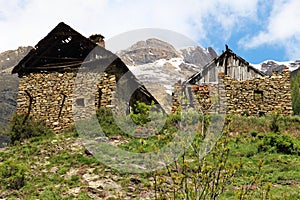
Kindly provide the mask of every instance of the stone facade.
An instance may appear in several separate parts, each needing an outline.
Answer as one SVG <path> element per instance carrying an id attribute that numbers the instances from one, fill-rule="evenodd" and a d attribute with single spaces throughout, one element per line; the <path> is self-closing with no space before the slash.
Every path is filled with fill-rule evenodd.
<path id="1" fill-rule="evenodd" d="M 74 122 L 72 105 L 76 104 L 76 108 L 81 108 L 86 109 L 88 104 L 93 104 L 95 109 L 108 106 L 112 107 L 111 103 L 113 98 L 114 92 L 116 85 L 116 80 L 114 75 L 108 75 L 106 72 L 99 75 L 92 73 L 86 74 L 84 81 L 84 86 L 92 86 L 90 87 L 80 87 L 80 83 L 76 85 L 77 92 L 75 94 L 82 94 L 82 96 L 74 95 L 76 73 L 74 72 L 65 72 L 61 73 L 57 72 L 53 72 L 49 73 L 31 73 L 23 76 L 20 81 L 17 103 L 18 104 L 17 111 L 18 114 L 30 114 L 34 119 L 43 120 L 45 121 L 47 125 L 57 132 L 69 127 Z M 97 86 L 89 85 L 94 83 L 98 83 Z M 87 99 L 87 97 L 94 97 L 91 99 Z M 79 90 L 85 90 L 83 91 L 77 91 Z"/>
<path id="2" fill-rule="evenodd" d="M 226 93 L 227 113 L 234 114 L 242 114 L 260 116 L 258 115 L 270 114 L 273 112 L 278 112 L 283 115 L 287 116 L 292 114 L 292 104 L 290 84 L 290 71 L 285 68 L 281 74 L 274 73 L 271 77 L 266 76 L 252 79 L 253 80 L 239 81 L 235 80 L 228 76 L 223 77 Z"/>
<path id="3" fill-rule="evenodd" d="M 214 84 L 206 85 L 187 85 L 183 86 L 182 84 L 176 84 L 174 88 L 173 98 L 173 102 L 172 111 L 173 113 L 177 111 L 179 107 L 186 109 L 187 108 L 194 108 L 204 113 L 215 112 L 221 112 L 218 107 L 219 97 L 223 96 L 224 97 L 225 97 L 224 93 L 225 94 L 224 90 L 219 92 L 223 92 L 223 95 L 219 94 L 218 85 Z"/>
<path id="4" fill-rule="evenodd" d="M 258 116 L 274 112 L 278 112 L 286 116 L 292 114 L 292 105 L 290 85 L 290 73 L 288 69 L 286 69 L 280 74 L 274 73 L 271 77 L 264 76 L 242 81 L 236 80 L 229 76 L 219 72 L 219 84 L 193 85 L 188 85 L 176 84 L 173 96 L 173 106 L 172 111 L 175 112 L 179 106 L 184 106 L 193 107 L 205 113 L 213 112 L 233 114 L 242 114 L 254 116 Z"/>

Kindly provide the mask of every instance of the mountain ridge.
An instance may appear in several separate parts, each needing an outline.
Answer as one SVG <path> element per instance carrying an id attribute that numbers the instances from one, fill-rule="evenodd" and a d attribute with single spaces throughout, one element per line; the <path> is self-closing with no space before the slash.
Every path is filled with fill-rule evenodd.
<path id="1" fill-rule="evenodd" d="M 218 55 L 216 53 L 211 47 L 206 49 L 199 46 L 191 46 L 177 49 L 171 44 L 155 38 L 150 38 L 143 41 L 138 41 L 128 48 L 116 53 L 135 75 L 155 97 L 167 112 L 171 111 L 172 96 L 171 96 L 174 84 L 181 80 L 185 80 L 192 75 L 202 69 L 202 67 Z"/>
<path id="2" fill-rule="evenodd" d="M 252 66 L 261 71 L 265 73 L 270 76 L 271 74 L 272 76 L 273 71 L 275 71 L 279 73 L 281 73 L 284 68 L 287 67 L 288 67 L 291 72 L 292 72 L 299 69 L 300 67 L 300 60 L 290 61 L 281 62 L 281 61 L 270 60 L 266 60 L 258 64 L 251 64 Z"/>

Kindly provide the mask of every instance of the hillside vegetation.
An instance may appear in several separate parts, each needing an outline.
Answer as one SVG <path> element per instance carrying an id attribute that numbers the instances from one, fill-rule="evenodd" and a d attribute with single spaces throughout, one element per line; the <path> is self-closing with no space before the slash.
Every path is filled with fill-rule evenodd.
<path id="1" fill-rule="evenodd" d="M 291 84 L 292 98 L 293 110 L 294 114 L 295 114 L 299 115 L 300 113 L 300 71 L 298 71 L 298 72 L 295 76 L 291 77 Z"/>
<path id="2" fill-rule="evenodd" d="M 15 116 L 11 124 L 11 129 L 5 133 L 13 136 L 11 146 L 0 149 L 0 198 L 15 199 L 183 199 L 187 198 L 196 199 L 300 199 L 300 189 L 300 118 L 296 116 L 290 117 L 282 117 L 275 113 L 272 115 L 259 118 L 236 116 L 228 116 L 223 135 L 210 153 L 203 159 L 198 158 L 197 150 L 203 138 L 200 131 L 196 136 L 194 141 L 178 159 L 178 160 L 166 167 L 151 173 L 137 174 L 123 173 L 102 164 L 100 160 L 95 159 L 84 147 L 75 130 L 68 130 L 61 134 L 55 134 L 45 128 L 42 122 L 38 122 L 28 119 L 24 126 L 22 116 Z M 123 133 L 114 122 L 110 109 L 100 109 L 97 113 L 102 128 L 108 137 L 111 144 L 128 151 L 141 153 L 152 151 L 167 144 L 178 129 L 179 115 L 169 116 L 163 129 L 148 138 L 134 138 Z M 149 122 L 148 107 L 144 105 L 138 105 L 135 113 L 131 114 L 131 118 L 137 123 L 144 124 Z M 209 117 L 205 117 L 200 126 L 204 125 L 204 131 L 210 122 Z"/>

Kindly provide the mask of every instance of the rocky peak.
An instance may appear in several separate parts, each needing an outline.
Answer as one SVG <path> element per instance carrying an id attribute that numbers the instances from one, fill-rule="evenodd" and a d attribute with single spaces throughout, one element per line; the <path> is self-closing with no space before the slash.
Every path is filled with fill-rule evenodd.
<path id="1" fill-rule="evenodd" d="M 281 72 L 286 66 L 287 68 L 287 66 L 283 64 L 279 64 L 274 61 L 269 61 L 265 62 L 261 64 L 262 70 L 266 72 L 268 74 L 272 74 L 272 71 L 276 71 Z"/>
<path id="2" fill-rule="evenodd" d="M 155 62 L 156 60 L 163 59 L 170 59 L 176 57 L 180 57 L 180 53 L 176 51 L 176 50 L 172 45 L 168 43 L 155 38 L 151 38 L 144 41 L 140 41 L 132 45 L 132 46 L 125 50 L 123 50 L 117 53 L 117 54 L 127 65 L 132 66 L 136 66 Z"/>
<path id="3" fill-rule="evenodd" d="M 203 48 L 199 46 L 191 46 L 193 47 L 188 47 L 180 49 L 180 51 L 183 57 L 184 57 L 184 61 L 187 63 L 190 63 L 199 66 L 204 66 L 214 58 L 218 57 L 217 56 L 216 52 L 210 47 L 207 49 Z"/>
<path id="4" fill-rule="evenodd" d="M 262 71 L 268 75 L 270 76 L 275 71 L 279 73 L 281 73 L 282 72 L 284 68 L 288 67 L 291 72 L 296 71 L 300 66 L 300 60 L 292 61 L 283 62 L 279 62 L 272 60 L 268 60 L 258 64 L 252 64 L 253 66 Z"/>

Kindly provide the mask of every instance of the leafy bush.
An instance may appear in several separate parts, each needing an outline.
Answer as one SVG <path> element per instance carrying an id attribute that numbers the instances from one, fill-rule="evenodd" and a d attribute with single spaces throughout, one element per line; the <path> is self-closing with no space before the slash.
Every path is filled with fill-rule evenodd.
<path id="1" fill-rule="evenodd" d="M 0 177 L 1 183 L 0 187 L 4 187 L 6 189 L 18 189 L 22 188 L 25 184 L 25 175 L 26 167 L 23 165 L 16 163 L 15 162 L 15 161 L 8 160 L 1 164 L 0 165 Z"/>
<path id="2" fill-rule="evenodd" d="M 130 113 L 130 115 L 133 121 L 134 122 L 138 125 L 143 125 L 150 121 L 151 120 L 149 115 L 149 111 L 150 111 L 152 105 L 148 105 L 142 102 L 137 101 L 134 105 L 133 108 L 133 112 Z"/>
<path id="3" fill-rule="evenodd" d="M 278 153 L 293 154 L 300 155 L 300 142 L 292 137 L 292 136 L 285 134 L 281 134 L 270 133 L 266 134 L 262 134 L 258 135 L 259 139 L 261 139 L 258 148 L 259 151 L 274 151 Z"/>
<path id="4" fill-rule="evenodd" d="M 227 131 L 224 131 L 224 135 L 220 139 L 210 153 L 204 157 L 200 156 L 201 142 L 203 139 L 203 133 L 197 132 L 194 141 L 179 158 L 165 168 L 158 170 L 154 172 L 154 187 L 156 199 L 215 199 L 223 193 L 227 184 L 231 183 L 237 170 L 240 168 L 240 165 L 233 163 L 228 160 L 229 150 L 228 141 L 229 143 L 229 136 Z M 203 126 L 206 127 L 209 123 L 209 117 L 199 116 L 204 119 Z M 227 123 L 225 129 L 229 128 Z M 195 119 L 195 116 L 191 117 Z"/>
<path id="5" fill-rule="evenodd" d="M 12 118 L 10 124 L 10 130 L 8 130 L 6 134 L 10 137 L 12 143 L 13 145 L 16 141 L 20 141 L 33 137 L 49 135 L 53 134 L 53 133 L 46 125 L 43 121 L 41 121 L 34 120 L 31 116 L 23 115 L 19 115 L 15 114 Z"/>
<path id="6" fill-rule="evenodd" d="M 101 128 L 104 133 L 108 136 L 114 136 L 118 135 L 128 137 L 135 135 L 136 129 L 134 129 L 138 126 L 140 127 L 138 128 L 145 127 L 153 130 L 153 132 L 159 132 L 155 130 L 157 127 L 156 125 L 160 123 L 164 118 L 164 113 L 160 112 L 154 105 L 155 104 L 148 105 L 142 102 L 137 101 L 134 105 L 131 113 L 127 116 L 122 116 L 114 115 L 113 111 L 109 108 L 101 108 L 97 110 L 97 117 Z"/>

